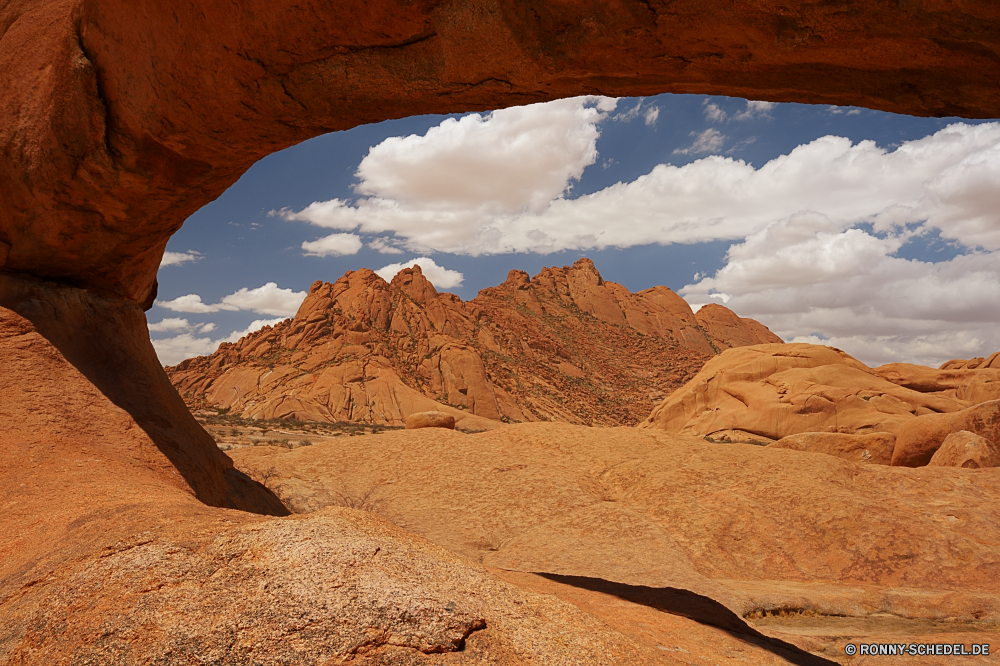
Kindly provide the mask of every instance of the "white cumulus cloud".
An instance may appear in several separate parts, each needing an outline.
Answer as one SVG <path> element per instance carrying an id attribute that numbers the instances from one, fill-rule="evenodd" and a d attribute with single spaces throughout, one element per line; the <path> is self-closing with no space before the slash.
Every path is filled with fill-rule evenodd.
<path id="1" fill-rule="evenodd" d="M 338 233 L 323 237 L 314 241 L 303 242 L 301 246 L 307 256 L 340 256 L 356 254 L 363 246 L 361 238 L 357 234 Z"/>
<path id="2" fill-rule="evenodd" d="M 465 277 L 461 272 L 450 270 L 438 265 L 433 259 L 426 257 L 419 257 L 406 262 L 396 263 L 387 265 L 374 272 L 389 283 L 401 270 L 418 265 L 425 278 L 433 284 L 435 288 L 446 289 L 460 287 Z"/>
<path id="3" fill-rule="evenodd" d="M 158 323 L 148 324 L 148 330 L 151 332 L 162 332 L 182 330 L 187 330 L 191 327 L 189 322 L 187 319 L 177 318 L 165 318 Z"/>
<path id="4" fill-rule="evenodd" d="M 903 244 L 907 234 L 878 236 L 858 228 L 845 229 L 825 216 L 805 213 L 774 223 L 730 248 L 725 266 L 716 273 L 682 289 L 681 294 L 694 306 L 720 300 L 740 315 L 760 320 L 785 340 L 834 345 L 873 365 L 899 360 L 936 365 L 953 358 L 967 357 L 1000 349 L 1000 327 L 996 326 L 1000 305 L 1000 252 L 975 252 L 937 263 L 903 259 L 894 255 Z"/>
<path id="5" fill-rule="evenodd" d="M 662 163 L 643 176 L 579 198 L 567 198 L 572 184 L 597 157 L 598 124 L 608 117 L 603 98 L 575 98 L 447 120 L 423 136 L 393 137 L 374 147 L 359 168 L 358 200 L 318 201 L 299 211 L 281 210 L 280 216 L 346 232 L 374 236 L 370 246 L 383 252 L 450 253 L 471 255 L 592 249 L 741 239 L 796 213 L 814 212 L 846 226 L 872 222 L 877 231 L 915 224 L 970 247 L 1000 249 L 1000 154 L 1000 123 L 954 124 L 922 139 L 906 142 L 892 150 L 835 136 L 825 136 L 799 146 L 757 168 L 741 160 L 711 154 L 680 167 Z M 681 154 L 721 151 L 726 137 L 711 127 L 695 136 L 692 144 L 677 150 Z M 742 114 L 766 114 L 772 104 L 750 101 Z M 639 116 L 639 105 L 619 114 Z M 361 239 L 352 239 L 352 248 L 361 246 Z"/>
<path id="6" fill-rule="evenodd" d="M 173 265 L 178 265 L 183 263 L 196 261 L 202 258 L 201 254 L 190 249 L 188 252 L 172 252 L 168 251 L 164 253 L 159 266 L 161 268 Z"/>
<path id="7" fill-rule="evenodd" d="M 306 296 L 306 292 L 296 292 L 289 289 L 282 289 L 272 281 L 254 289 L 243 288 L 222 298 L 220 302 L 215 304 L 205 304 L 199 295 L 189 294 L 167 301 L 156 301 L 156 305 L 176 312 L 195 313 L 210 313 L 222 311 L 237 311 L 246 310 L 258 313 L 288 317 L 294 315 Z"/>

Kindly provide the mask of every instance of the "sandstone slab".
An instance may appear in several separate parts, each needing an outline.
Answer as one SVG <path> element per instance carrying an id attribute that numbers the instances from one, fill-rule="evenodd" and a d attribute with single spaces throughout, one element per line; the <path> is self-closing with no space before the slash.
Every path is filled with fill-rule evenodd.
<path id="1" fill-rule="evenodd" d="M 418 412 L 407 417 L 405 425 L 406 429 L 433 428 L 438 428 L 455 429 L 455 419 L 452 415 L 439 412 Z"/>
<path id="2" fill-rule="evenodd" d="M 992 442 L 1000 442 L 1000 400 L 978 404 L 958 412 L 943 414 L 929 414 L 913 420 L 899 430 L 892 458 L 892 465 L 916 467 L 927 465 L 933 456 L 949 435 L 962 431 L 967 431 L 980 436 Z"/>
<path id="3" fill-rule="evenodd" d="M 942 466 L 975 469 L 987 467 L 1000 467 L 1000 447 L 985 438 L 967 431 L 948 434 L 941 446 L 933 455 L 927 466 Z"/>
<path id="4" fill-rule="evenodd" d="M 924 392 L 894 383 L 840 350 L 822 346 L 796 343 L 781 345 L 758 345 L 729 349 L 708 362 L 696 376 L 657 405 L 641 427 L 714 439 L 721 433 L 742 432 L 768 442 L 806 432 L 834 432 L 846 434 L 894 433 L 917 416 L 961 411 L 969 406 L 969 402 L 957 398 L 952 390 Z"/>
<path id="5" fill-rule="evenodd" d="M 787 436 L 769 445 L 770 447 L 827 454 L 853 462 L 884 465 L 890 465 L 896 437 L 891 433 L 875 433 L 856 435 L 840 433 L 807 432 Z"/>
<path id="6" fill-rule="evenodd" d="M 993 508 L 1000 497 L 1000 469 L 981 469 L 974 475 L 954 468 L 913 469 L 856 463 L 826 455 L 802 455 L 799 451 L 737 444 L 706 446 L 702 439 L 639 429 L 599 429 L 552 423 L 519 424 L 472 436 L 439 429 L 388 432 L 370 439 L 350 438 L 293 450 L 257 446 L 232 452 L 237 463 L 248 474 L 265 467 L 277 470 L 273 488 L 294 511 L 311 512 L 339 503 L 345 487 L 354 494 L 378 487 L 383 515 L 447 549 L 499 569 L 552 576 L 551 580 L 586 590 L 613 590 L 621 597 L 691 617 L 695 610 L 703 623 L 736 631 L 759 631 L 824 656 L 843 659 L 845 642 L 946 631 L 988 642 L 1000 633 L 1000 601 L 993 582 L 1000 539 Z M 690 652 L 690 642 L 675 645 Z"/>

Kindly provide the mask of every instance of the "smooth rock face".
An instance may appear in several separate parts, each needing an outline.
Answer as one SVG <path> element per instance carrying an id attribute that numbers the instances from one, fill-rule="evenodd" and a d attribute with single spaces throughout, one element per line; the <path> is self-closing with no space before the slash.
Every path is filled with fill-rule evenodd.
<path id="1" fill-rule="evenodd" d="M 145 317 L 139 307 L 124 301 L 41 281 L 0 275 L 0 400 L 0 417 L 8 442 L 25 450 L 55 451 L 65 460 L 100 461 L 115 470 L 118 465 L 139 467 L 150 480 L 189 493 L 207 505 L 281 516 L 288 512 L 270 492 L 234 469 L 231 461 L 191 415 L 166 378 L 148 341 Z"/>
<path id="2" fill-rule="evenodd" d="M 256 332 L 233 344 L 223 344 L 213 355 L 186 360 L 166 372 L 189 405 L 227 408 L 248 418 L 293 418 L 317 421 L 347 421 L 402 425 L 413 412 L 437 411 L 452 415 L 461 430 L 482 430 L 510 421 L 554 420 L 585 424 L 632 425 L 647 417 L 650 406 L 694 375 L 713 352 L 709 336 L 684 300 L 663 286 L 633 294 L 618 284 L 604 281 L 591 261 L 583 258 L 570 267 L 546 268 L 533 278 L 520 271 L 512 271 L 503 285 L 483 290 L 470 302 L 436 291 L 417 268 L 403 270 L 389 284 L 369 270 L 350 272 L 334 284 L 315 282 L 294 319 Z M 731 343 L 771 334 L 759 323 L 729 315 Z"/>
<path id="3" fill-rule="evenodd" d="M 1000 467 L 1000 447 L 983 437 L 967 431 L 961 431 L 947 435 L 941 446 L 933 455 L 927 466 L 955 467 L 973 469 L 988 467 Z"/>
<path id="4" fill-rule="evenodd" d="M 846 434 L 894 433 L 917 416 L 939 412 L 960 412 L 970 404 L 955 397 L 952 390 L 924 392 L 897 385 L 840 350 L 829 347 L 797 343 L 780 345 L 759 345 L 730 349 L 709 361 L 693 379 L 665 399 L 639 427 L 714 439 L 775 441 L 794 434 L 812 432 L 834 432 Z"/>
<path id="5" fill-rule="evenodd" d="M 924 366 L 902 363 L 894 363 L 874 368 L 874 371 L 887 380 L 904 387 L 925 393 L 942 392 L 953 392 L 955 397 L 968 403 L 973 404 L 995 400 L 1000 400 L 1000 362 L 996 361 L 999 353 L 993 355 L 987 359 L 955 360 L 943 364 L 941 369 L 935 369 Z"/>
<path id="6" fill-rule="evenodd" d="M 899 430 L 892 458 L 892 465 L 915 467 L 927 465 L 949 435 L 962 431 L 972 432 L 994 443 L 1000 442 L 1000 399 L 979 404 L 955 413 L 925 415 L 906 424 Z"/>
<path id="7" fill-rule="evenodd" d="M 833 456 L 859 463 L 886 465 L 890 464 L 895 443 L 895 434 L 882 432 L 867 434 L 852 434 L 821 432 L 806 432 L 784 437 L 768 445 L 770 447 L 827 454 Z"/>
<path id="8" fill-rule="evenodd" d="M 771 635 L 841 659 L 849 637 L 917 635 L 927 631 L 973 632 L 992 637 L 1000 634 L 1000 600 L 994 582 L 999 575 L 1000 524 L 994 519 L 1000 496 L 1000 468 L 976 472 L 943 468 L 915 470 L 853 463 L 830 456 L 739 444 L 708 446 L 701 439 L 641 429 L 583 427 L 554 423 L 515 424 L 473 436 L 440 429 L 386 432 L 377 436 L 341 438 L 303 448 L 249 447 L 232 451 L 236 464 L 249 475 L 268 468 L 277 471 L 272 487 L 293 511 L 308 513 L 343 503 L 345 494 L 378 491 L 382 514 L 451 551 L 498 569 L 586 579 L 607 584 L 619 594 L 645 594 L 649 604 L 733 630 L 746 621 Z M 686 638 L 669 645 L 693 652 Z M 933 622 L 952 617 L 948 630 Z M 812 622 L 809 632 L 797 633 L 802 622 Z M 753 652 L 743 657 L 757 664 Z"/>
<path id="9" fill-rule="evenodd" d="M 763 1 L 738 5 L 722 0 L 647 3 L 630 1 L 541 3 L 346 1 L 333 4 L 319 0 L 163 3 L 156 0 L 11 0 L 0 6 L 0 153 L 0 241 L 5 270 L 48 278 L 148 303 L 165 242 L 190 214 L 218 196 L 260 157 L 316 135 L 403 116 L 496 108 L 582 94 L 641 95 L 669 92 L 727 95 L 762 100 L 862 106 L 915 115 L 1000 117 L 999 6 L 987 0 L 960 3 L 856 1 L 849 5 Z"/>
<path id="10" fill-rule="evenodd" d="M 409 415 L 405 423 L 405 428 L 409 430 L 424 428 L 438 428 L 455 429 L 455 419 L 452 415 L 439 412 L 421 412 Z"/>

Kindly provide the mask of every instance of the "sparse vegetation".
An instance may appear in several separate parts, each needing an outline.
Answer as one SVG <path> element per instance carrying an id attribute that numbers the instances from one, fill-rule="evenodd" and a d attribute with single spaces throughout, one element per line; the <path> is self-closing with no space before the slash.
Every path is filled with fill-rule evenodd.
<path id="1" fill-rule="evenodd" d="M 290 449 L 312 445 L 344 435 L 357 435 L 378 434 L 385 431 L 402 429 L 404 426 L 391 426 L 376 424 L 343 422 L 333 423 L 300 421 L 295 419 L 246 419 L 213 409 L 195 412 L 195 417 L 209 433 L 218 444 L 219 448 L 226 451 L 247 446 L 278 446 Z"/>
<path id="2" fill-rule="evenodd" d="M 335 499 L 332 505 L 379 514 L 384 514 L 388 500 L 384 487 L 373 483 L 361 491 L 355 491 L 351 489 L 342 480 L 340 490 L 331 491 Z"/>

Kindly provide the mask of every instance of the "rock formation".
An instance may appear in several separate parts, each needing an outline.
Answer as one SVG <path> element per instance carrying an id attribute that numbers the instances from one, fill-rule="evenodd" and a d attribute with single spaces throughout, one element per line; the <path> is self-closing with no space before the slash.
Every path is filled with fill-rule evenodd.
<path id="1" fill-rule="evenodd" d="M 729 348 L 781 342 L 779 338 L 763 325 L 752 319 L 738 317 L 734 312 L 718 304 L 707 304 L 698 310 L 695 316 L 700 326 L 706 333 L 713 348 L 717 353 Z"/>
<path id="2" fill-rule="evenodd" d="M 123 663 L 316 664 L 321 657 L 360 664 L 577 664 L 676 664 L 653 644 L 641 644 L 574 604 L 504 581 L 478 563 L 367 513 L 334 507 L 307 516 L 279 518 L 289 512 L 271 491 L 235 468 L 188 413 L 146 343 L 123 348 L 121 340 L 142 341 L 143 314 L 138 306 L 115 299 L 31 280 L 7 278 L 0 293 L 0 420 L 0 660 L 0 664 Z M 718 629 L 675 616 L 672 630 L 718 650 L 739 648 L 743 641 Z M 786 663 L 768 649 L 756 648 L 765 663 Z"/>
<path id="3" fill-rule="evenodd" d="M 910 364 L 892 364 L 870 369 L 837 348 L 797 343 L 781 345 L 758 345 L 730 349 L 709 361 L 698 375 L 659 404 L 639 427 L 701 437 L 709 441 L 748 442 L 780 448 L 824 453 L 854 461 L 915 467 L 927 465 L 946 437 L 963 429 L 994 442 L 1000 441 L 1000 400 L 993 400 L 998 382 L 997 370 L 980 360 L 949 362 L 950 368 L 937 370 Z"/>
<path id="4" fill-rule="evenodd" d="M 781 341 L 760 324 L 713 305 L 706 329 L 684 300 L 663 286 L 632 294 L 619 284 L 604 281 L 591 261 L 583 258 L 570 267 L 544 269 L 532 279 L 522 271 L 511 271 L 504 285 L 483 290 L 468 303 L 449 293 L 439 294 L 416 267 L 401 271 L 389 284 L 369 270 L 350 272 L 335 283 L 315 282 L 294 319 L 249 335 L 235 344 L 223 343 L 213 355 L 186 360 L 166 372 L 189 404 L 229 409 L 248 418 L 286 417 L 320 421 L 354 421 L 401 425 L 415 411 L 438 410 L 456 417 L 460 428 L 478 430 L 495 426 L 488 421 L 556 420 L 591 425 L 633 425 L 647 416 L 651 405 L 695 374 L 718 346 Z"/>
<path id="5" fill-rule="evenodd" d="M 902 636 L 964 636 L 963 642 L 992 642 L 1000 633 L 1000 599 L 994 581 L 999 575 L 1000 524 L 994 518 L 1000 496 L 1000 470 L 910 469 L 857 464 L 829 456 L 741 444 L 707 446 L 703 439 L 647 429 L 590 428 L 554 423 L 516 424 L 472 436 L 438 429 L 390 432 L 363 438 L 337 438 L 305 448 L 250 447 L 232 451 L 237 465 L 249 475 L 266 468 L 276 471 L 269 484 L 293 511 L 310 514 L 374 487 L 381 493 L 381 513 L 452 552 L 504 571 L 542 574 L 555 581 L 606 592 L 748 635 L 748 627 L 830 657 L 843 659 L 843 644 L 878 635 L 877 642 L 911 642 Z M 692 648 L 694 636 L 667 645 L 689 660 L 717 655 L 711 647 Z M 758 663 L 758 652 L 747 644 L 746 663 Z M 635 625 L 625 632 L 639 636 L 645 629 Z"/>
<path id="6" fill-rule="evenodd" d="M 641 425 L 677 433 L 711 438 L 768 443 L 793 434 L 809 432 L 838 432 L 850 434 L 893 433 L 916 416 L 941 412 L 957 412 L 969 406 L 968 402 L 957 398 L 952 390 L 920 391 L 893 383 L 840 350 L 823 346 L 797 343 L 781 345 L 759 345 L 730 349 L 711 360 L 693 379 L 658 405 Z"/>
<path id="7" fill-rule="evenodd" d="M 424 428 L 440 428 L 455 429 L 456 421 L 454 417 L 450 415 L 435 411 L 411 413 L 405 420 L 405 428 L 410 430 Z"/>
<path id="8" fill-rule="evenodd" d="M 283 519 L 253 515 L 284 512 L 271 493 L 234 470 L 185 411 L 157 366 L 136 306 L 149 307 L 156 294 L 155 273 L 168 238 L 190 214 L 219 195 L 260 157 L 318 134 L 412 114 L 486 109 L 580 94 L 642 95 L 668 91 L 734 95 L 757 99 L 855 105 L 925 115 L 1000 116 L 998 8 L 994 3 L 873 2 L 796 4 L 767 0 L 737 7 L 728 2 L 400 3 L 391 1 L 166 3 L 149 0 L 8 0 L 0 3 L 0 328 L 4 365 L 0 373 L 0 618 L 0 660 L 11 663 L 129 662 L 306 663 L 316 655 L 359 663 L 678 663 L 667 646 L 628 638 L 564 602 L 514 589 L 481 568 L 370 517 L 341 511 Z M 828 571 L 861 580 L 928 585 L 927 563 L 946 555 L 909 552 L 902 544 L 919 539 L 933 548 L 954 542 L 941 525 L 980 521 L 974 509 L 937 517 L 905 507 L 919 525 L 892 544 L 856 530 L 857 512 L 884 513 L 882 497 L 832 521 L 851 528 L 855 569 L 833 562 Z M 979 565 L 979 533 L 954 550 L 973 548 L 960 567 L 940 570 L 935 593 L 919 603 L 959 618 L 969 606 L 962 576 Z M 757 663 L 783 663 L 774 651 L 675 617 L 671 635 L 696 638 L 714 662 L 749 649 Z M 853 472 L 828 485 L 822 472 L 808 480 L 819 490 L 812 504 L 839 506 L 826 493 L 854 482 Z M 531 583 L 598 608 L 600 591 L 566 593 L 568 578 Z M 966 507 L 965 486 L 947 481 L 968 470 L 931 469 L 957 506 Z M 776 544 L 752 541 L 755 566 L 786 572 L 780 549 L 761 563 L 759 555 Z M 743 571 L 726 552 L 698 547 L 719 571 Z M 721 543 L 736 541 L 744 510 L 736 501 L 732 533 L 705 532 Z M 889 556 L 871 576 L 863 554 L 868 543 Z M 788 511 L 781 497 L 771 492 L 759 502 Z M 995 482 L 976 497 L 994 505 Z M 899 561 L 915 562 L 914 573 L 900 573 Z M 902 592 L 884 597 L 886 604 L 910 599 Z M 891 486 L 899 477 L 863 477 Z M 562 517 L 568 531 L 585 519 Z M 992 618 L 992 596 L 979 605 Z"/>
<path id="9" fill-rule="evenodd" d="M 987 467 L 1000 467 L 1000 447 L 985 438 L 973 433 L 962 430 L 948 435 L 934 454 L 927 466 L 956 467 L 970 469 L 977 469 Z"/>
<path id="10" fill-rule="evenodd" d="M 856 105 L 918 115 L 1000 117 L 999 7 L 983 0 L 963 4 L 854 2 L 848 11 L 836 4 L 763 1 L 737 8 L 722 0 L 661 5 L 633 1 L 540 3 L 346 1 L 188 3 L 180 7 L 151 0 L 7 0 L 0 9 L 0 154 L 0 248 L 5 270 L 56 280 L 150 304 L 157 266 L 168 238 L 190 214 L 219 195 L 259 158 L 319 134 L 402 116 L 496 108 L 582 94 L 631 95 L 677 92 L 729 95 L 763 100 Z"/>
<path id="11" fill-rule="evenodd" d="M 978 404 L 957 412 L 924 415 L 905 424 L 898 433 L 891 464 L 912 467 L 927 465 L 949 435 L 962 431 L 968 431 L 986 439 L 994 445 L 1000 442 L 1000 399 Z"/>
<path id="12" fill-rule="evenodd" d="M 804 432 L 784 437 L 768 445 L 771 448 L 780 448 L 826 454 L 858 463 L 889 465 L 891 461 L 896 438 L 892 433 L 880 432 L 865 434 L 850 434 L 835 432 Z"/>

